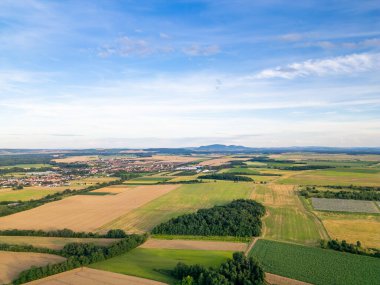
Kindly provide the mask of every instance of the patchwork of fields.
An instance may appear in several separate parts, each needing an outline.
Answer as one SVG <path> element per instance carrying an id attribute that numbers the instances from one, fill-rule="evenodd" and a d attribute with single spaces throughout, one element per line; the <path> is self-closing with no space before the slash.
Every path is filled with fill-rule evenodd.
<path id="1" fill-rule="evenodd" d="M 73 196 L 54 202 L 49 203 L 36 208 L 0 218 L 0 229 L 11 229 L 15 228 L 22 229 L 35 229 L 50 230 L 66 228 L 76 231 L 94 231 L 105 224 L 159 197 L 179 187 L 179 185 L 162 185 L 158 186 L 155 185 L 151 186 L 143 186 L 125 189 L 126 191 L 116 195 L 108 195 L 104 196 L 88 195 L 84 196 L 80 195 Z"/>
<path id="2" fill-rule="evenodd" d="M 244 198 L 249 198 L 253 190 L 254 185 L 250 183 L 216 182 L 193 184 L 183 185 L 175 191 L 169 193 L 151 201 L 145 205 L 117 218 L 111 222 L 104 225 L 99 229 L 116 228 L 120 228 L 130 232 L 143 232 L 148 231 L 158 224 L 166 221 L 173 217 L 183 214 L 193 212 L 201 208 L 206 208 L 226 203 L 235 199 Z"/>
<path id="3" fill-rule="evenodd" d="M 315 198 L 311 198 L 314 209 L 321 211 L 327 211 L 348 212 L 371 213 L 380 213 L 380 211 L 373 201 L 346 200 L 342 199 L 337 199 Z"/>

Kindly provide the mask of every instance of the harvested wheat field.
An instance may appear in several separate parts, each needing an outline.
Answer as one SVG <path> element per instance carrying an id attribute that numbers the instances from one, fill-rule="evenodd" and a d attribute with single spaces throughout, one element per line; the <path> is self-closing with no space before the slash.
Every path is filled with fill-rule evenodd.
<path id="1" fill-rule="evenodd" d="M 211 241 L 189 240 L 168 240 L 154 239 L 150 239 L 140 246 L 140 248 L 147 248 L 170 249 L 179 249 L 202 250 L 213 250 L 234 251 L 245 251 L 247 247 L 246 243 L 231 242 L 217 241 Z"/>
<path id="2" fill-rule="evenodd" d="M 96 160 L 100 159 L 99 158 L 97 155 L 95 156 L 71 156 L 63 158 L 54 159 L 53 161 L 57 162 L 58 163 L 69 163 L 86 162 Z"/>
<path id="3" fill-rule="evenodd" d="M 282 276 L 269 273 L 266 273 L 265 276 L 265 280 L 271 285 L 313 285 L 310 283 L 308 283 L 285 277 Z"/>
<path id="4" fill-rule="evenodd" d="M 90 192 L 102 193 L 106 193 L 117 194 L 122 193 L 129 190 L 128 189 L 134 188 L 132 186 L 120 185 L 116 185 L 114 186 L 110 186 L 98 189 L 92 191 Z"/>
<path id="5" fill-rule="evenodd" d="M 0 251 L 0 284 L 8 284 L 20 274 L 23 271 L 33 266 L 43 266 L 48 264 L 52 264 L 61 262 L 65 260 L 65 258 L 56 255 L 48 254 L 37 253 L 27 252 L 16 252 Z"/>
<path id="6" fill-rule="evenodd" d="M 145 185 L 133 188 L 129 188 L 125 191 L 116 195 L 82 195 L 72 196 L 59 201 L 48 203 L 36 208 L 0 218 L 0 229 L 32 229 L 51 230 L 67 228 L 76 231 L 94 231 L 98 228 L 122 215 L 127 213 L 179 187 L 181 185 Z"/>
<path id="7" fill-rule="evenodd" d="M 63 285 L 61 284 L 74 285 L 82 284 L 91 285 L 120 285 L 124 284 L 135 285 L 163 285 L 167 283 L 164 283 L 142 278 L 121 274 L 105 271 L 88 268 L 84 267 L 65 272 L 51 276 L 38 280 L 27 283 L 25 284 L 34 285 L 40 284 L 43 285 Z"/>

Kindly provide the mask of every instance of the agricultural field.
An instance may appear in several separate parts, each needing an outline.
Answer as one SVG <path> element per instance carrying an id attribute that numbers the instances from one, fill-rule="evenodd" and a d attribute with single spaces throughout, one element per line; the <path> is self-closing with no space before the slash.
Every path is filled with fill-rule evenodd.
<path id="1" fill-rule="evenodd" d="M 59 163 L 80 163 L 92 161 L 100 159 L 99 158 L 99 156 L 95 155 L 97 156 L 70 156 L 63 158 L 54 159 L 53 161 Z"/>
<path id="2" fill-rule="evenodd" d="M 380 169 L 367 169 L 335 168 L 330 169 L 316 170 L 308 171 L 304 171 L 287 178 L 281 179 L 280 178 L 279 183 L 285 184 L 302 185 L 340 185 L 347 186 L 351 185 L 370 186 L 376 186 L 380 185 Z"/>
<path id="3" fill-rule="evenodd" d="M 222 157 L 214 158 L 200 162 L 198 165 L 203 166 L 219 166 L 225 164 L 226 164 L 231 161 L 242 160 L 240 161 L 245 161 L 251 159 L 249 158 L 239 158 L 231 156 L 225 156 L 227 157 Z"/>
<path id="4" fill-rule="evenodd" d="M 158 186 L 155 185 L 151 186 L 142 186 L 131 188 L 127 187 L 127 191 L 114 195 L 81 195 L 71 196 L 62 200 L 45 204 L 36 208 L 0 218 L 0 229 L 35 229 L 50 230 L 66 228 L 76 231 L 94 231 L 105 224 L 153 200 L 178 188 L 181 185 L 162 185 Z"/>
<path id="5" fill-rule="evenodd" d="M 122 274 L 119 274 L 107 271 L 99 270 L 94 269 L 85 267 L 81 267 L 76 269 L 65 272 L 47 277 L 42 279 L 36 280 L 28 283 L 28 285 L 42 285 L 75 284 L 98 285 L 102 285 L 106 284 L 111 285 L 122 285 L 126 284 L 141 285 L 165 285 L 165 283 L 160 282 Z"/>
<path id="6" fill-rule="evenodd" d="M 190 240 L 179 240 L 173 239 L 169 240 L 159 239 L 150 238 L 150 239 L 140 246 L 140 248 L 148 248 L 171 249 L 175 249 L 198 250 L 212 250 L 235 251 L 243 251 L 243 252 L 247 249 L 248 243 L 235 242 L 215 241 Z"/>
<path id="7" fill-rule="evenodd" d="M 156 177 L 158 176 L 153 177 L 149 176 L 144 176 L 146 177 L 139 177 L 134 179 L 128 180 L 125 182 L 123 183 L 128 185 L 131 184 L 131 185 L 136 184 L 144 185 L 157 184 L 163 182 L 164 182 L 170 179 L 170 177 Z"/>
<path id="8" fill-rule="evenodd" d="M 356 214 L 346 214 L 323 212 L 317 212 L 318 217 L 322 220 L 323 224 L 331 238 L 335 239 L 337 238 L 340 240 L 345 240 L 350 243 L 355 243 L 359 240 L 364 247 L 371 247 L 380 249 L 380 215 Z"/>
<path id="9" fill-rule="evenodd" d="M 91 243 L 102 246 L 105 246 L 117 241 L 119 239 L 101 238 L 76 238 L 54 237 L 50 237 L 28 236 L 0 236 L 0 244 L 8 244 L 27 245 L 31 245 L 35 247 L 40 247 L 59 250 L 63 248 L 67 243 Z"/>
<path id="10" fill-rule="evenodd" d="M 256 258 L 262 265 L 265 271 L 294 279 L 311 283 L 317 285 L 333 284 L 340 285 L 355 285 L 359 284 L 363 285 L 367 284 L 369 285 L 378 284 L 380 273 L 380 259 L 372 257 L 358 255 L 340 252 L 313 247 L 308 247 L 294 244 L 277 242 L 266 240 L 258 240 L 250 253 L 250 255 Z"/>
<path id="11" fill-rule="evenodd" d="M 43 266 L 48 264 L 52 264 L 61 262 L 65 260 L 65 258 L 56 255 L 48 254 L 37 253 L 27 252 L 16 252 L 0 251 L 0 284 L 6 284 L 10 283 L 13 279 L 17 277 L 19 273 L 33 266 Z"/>
<path id="12" fill-rule="evenodd" d="M 78 180 L 74 180 L 70 182 L 70 185 L 66 186 L 51 187 L 45 186 L 41 186 L 25 187 L 21 190 L 13 190 L 10 188 L 0 189 L 0 202 L 9 201 L 13 202 L 20 201 L 26 201 L 40 199 L 48 195 L 63 191 L 67 189 L 74 190 L 80 190 L 88 187 L 94 185 L 101 183 L 114 181 L 118 178 L 110 177 L 91 177 Z"/>
<path id="13" fill-rule="evenodd" d="M 213 266 L 217 266 L 224 262 L 228 258 L 232 257 L 232 251 L 216 251 L 194 250 L 159 249 L 137 248 L 127 253 L 108 260 L 89 265 L 89 267 L 97 269 L 141 277 L 168 283 L 170 284 L 174 284 L 176 280 L 167 273 L 167 270 L 171 270 L 176 266 L 179 261 L 188 264 L 201 264 L 206 267 Z"/>
<path id="14" fill-rule="evenodd" d="M 121 216 L 99 229 L 120 228 L 130 232 L 135 232 L 139 233 L 148 231 L 155 226 L 172 218 L 187 213 L 195 212 L 198 209 L 211 207 L 215 205 L 220 205 L 239 198 L 249 198 L 252 192 L 254 185 L 253 183 L 236 183 L 224 181 L 182 185 L 178 189 L 149 202 L 145 205 Z M 165 185 L 169 187 L 174 185 Z"/>
<path id="15" fill-rule="evenodd" d="M 311 198 L 312 204 L 315 210 L 322 211 L 350 212 L 369 213 L 380 213 L 379 209 L 373 201 L 352 200 L 342 199 L 338 199 L 316 198 Z"/>
<path id="16" fill-rule="evenodd" d="M 322 238 L 326 238 L 327 236 L 323 227 L 312 214 L 307 211 L 295 193 L 294 186 L 286 185 L 266 184 L 268 185 L 256 185 L 255 189 L 252 193 L 251 198 L 262 203 L 267 209 L 267 215 L 263 218 L 264 225 L 263 236 L 266 238 L 310 244 L 315 244 Z"/>
<path id="17" fill-rule="evenodd" d="M 0 169 L 4 169 L 17 168 L 22 168 L 26 169 L 35 168 L 42 168 L 49 167 L 53 166 L 49 164 L 44 164 L 38 163 L 40 164 L 20 164 L 4 166 L 0 166 Z"/>

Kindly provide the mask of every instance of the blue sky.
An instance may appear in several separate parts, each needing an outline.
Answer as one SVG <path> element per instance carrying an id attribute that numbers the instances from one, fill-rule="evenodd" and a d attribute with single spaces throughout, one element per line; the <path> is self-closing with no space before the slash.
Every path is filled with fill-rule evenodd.
<path id="1" fill-rule="evenodd" d="M 15 148 L 148 147 L 166 147 L 189 146 L 214 143 L 237 144 L 262 147 L 319 145 L 328 146 L 380 146 L 380 1 L 282 1 L 278 0 L 238 1 L 185 0 L 179 1 L 68 1 L 2 0 L 0 6 L 0 147 Z"/>

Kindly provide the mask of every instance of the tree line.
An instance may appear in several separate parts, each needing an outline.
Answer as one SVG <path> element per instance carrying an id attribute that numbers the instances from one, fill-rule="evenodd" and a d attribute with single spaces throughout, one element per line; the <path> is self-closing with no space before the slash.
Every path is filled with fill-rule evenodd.
<path id="1" fill-rule="evenodd" d="M 327 198 L 346 199 L 361 200 L 376 201 L 380 201 L 380 192 L 374 191 L 329 191 L 331 190 L 322 191 L 315 189 L 311 189 L 313 190 L 303 190 L 299 191 L 300 195 L 305 197 L 306 198 Z"/>
<path id="2" fill-rule="evenodd" d="M 265 209 L 263 205 L 252 200 L 239 199 L 225 205 L 217 206 L 207 209 L 200 209 L 195 213 L 183 215 L 172 219 L 153 228 L 152 233 L 157 234 L 182 235 L 215 236 L 231 236 L 244 237 L 259 236 L 261 233 L 262 223 L 261 218 L 265 213 Z"/>
<path id="3" fill-rule="evenodd" d="M 214 174 L 202 175 L 197 178 L 202 179 L 207 179 L 220 180 L 224 180 L 237 182 L 242 181 L 246 182 L 251 181 L 255 181 L 251 178 L 246 176 L 242 176 L 228 173 L 223 173 L 219 174 L 215 173 Z"/>
<path id="4" fill-rule="evenodd" d="M 173 276 L 181 281 L 177 285 L 232 285 L 230 284 L 239 285 L 255 285 L 264 284 L 264 280 L 265 274 L 261 266 L 251 257 L 246 257 L 240 252 L 235 252 L 232 259 L 229 259 L 218 267 L 220 268 L 206 268 L 201 265 L 187 265 L 179 262 L 172 272 Z"/>
<path id="5" fill-rule="evenodd" d="M 321 240 L 320 243 L 321 248 L 328 249 L 355 254 L 370 256 L 380 258 L 380 250 L 376 249 L 367 249 L 362 247 L 360 241 L 357 241 L 356 244 L 348 243 L 344 240 L 340 241 L 337 239 L 333 240 L 325 241 L 327 240 Z"/>
<path id="6" fill-rule="evenodd" d="M 119 229 L 113 229 L 109 230 L 106 234 L 102 234 L 89 232 L 75 232 L 69 229 L 63 229 L 47 231 L 39 230 L 26 230 L 12 229 L 10 230 L 0 230 L 0 236 L 29 236 L 52 237 L 58 237 L 81 238 L 123 238 L 127 236 L 127 235 L 123 230 Z"/>
<path id="7" fill-rule="evenodd" d="M 58 253 L 67 258 L 65 261 L 57 264 L 50 264 L 46 266 L 38 267 L 33 267 L 20 273 L 18 277 L 11 284 L 20 284 L 52 275 L 97 262 L 125 253 L 145 242 L 147 235 L 129 235 L 119 241 L 114 243 L 107 247 L 101 246 L 97 246 L 93 244 L 83 243 L 74 243 L 66 244 L 64 248 Z"/>

